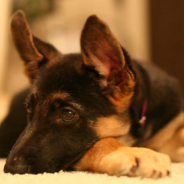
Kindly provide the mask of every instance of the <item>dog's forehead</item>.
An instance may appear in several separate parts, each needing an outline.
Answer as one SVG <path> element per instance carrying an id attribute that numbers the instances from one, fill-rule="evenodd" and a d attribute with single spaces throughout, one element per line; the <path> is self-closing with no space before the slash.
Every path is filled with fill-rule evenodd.
<path id="1" fill-rule="evenodd" d="M 84 69 L 82 56 L 79 54 L 69 54 L 55 60 L 52 64 L 47 65 L 41 69 L 33 85 L 32 86 L 32 91 L 33 95 L 37 96 L 41 94 L 48 95 L 52 94 L 50 93 L 57 94 L 60 96 L 68 96 L 65 94 L 78 93 L 82 93 L 85 91 L 83 90 L 88 91 L 91 87 L 98 86 L 98 82 L 95 82 L 94 78 L 90 77 L 88 72 Z"/>
<path id="2" fill-rule="evenodd" d="M 68 55 L 64 55 L 64 56 L 59 58 L 52 63 L 52 62 L 47 64 L 43 69 L 41 69 L 38 75 L 37 82 L 40 84 L 36 85 L 40 88 L 45 86 L 46 88 L 50 87 L 50 89 L 55 88 L 61 88 L 65 86 L 69 81 L 71 86 L 73 83 L 72 81 L 76 79 L 76 77 L 80 75 L 82 67 L 81 68 L 83 61 L 81 55 L 77 54 L 70 54 Z"/>

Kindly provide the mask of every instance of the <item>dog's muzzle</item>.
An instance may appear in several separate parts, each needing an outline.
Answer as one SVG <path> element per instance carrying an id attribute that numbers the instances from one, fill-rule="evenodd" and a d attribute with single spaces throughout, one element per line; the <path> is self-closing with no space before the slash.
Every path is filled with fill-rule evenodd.
<path id="1" fill-rule="evenodd" d="M 7 173 L 16 174 L 20 174 L 31 173 L 30 171 L 31 167 L 28 165 L 23 157 L 16 157 L 14 158 L 6 163 L 4 167 L 4 172 Z"/>

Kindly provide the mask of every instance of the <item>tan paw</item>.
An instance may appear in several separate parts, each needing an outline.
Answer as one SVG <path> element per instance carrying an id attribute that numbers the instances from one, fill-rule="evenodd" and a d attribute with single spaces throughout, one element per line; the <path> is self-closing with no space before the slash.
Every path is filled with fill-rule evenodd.
<path id="1" fill-rule="evenodd" d="M 122 147 L 120 148 L 119 148 L 115 151 L 109 154 L 102 158 L 101 162 L 101 166 L 106 173 L 110 175 L 123 176 L 137 176 L 149 178 L 155 178 L 155 179 L 167 176 L 170 174 L 170 159 L 167 155 L 160 153 L 158 153 L 149 149 L 145 148 L 138 148 Z"/>

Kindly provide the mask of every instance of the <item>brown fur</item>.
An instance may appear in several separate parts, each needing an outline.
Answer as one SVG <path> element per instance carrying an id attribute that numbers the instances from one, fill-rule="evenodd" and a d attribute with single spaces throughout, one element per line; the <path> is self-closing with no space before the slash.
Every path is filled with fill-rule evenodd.
<path id="1" fill-rule="evenodd" d="M 95 53 L 91 53 L 90 50 L 96 51 L 97 56 L 98 54 L 98 53 L 102 54 L 106 51 L 105 50 L 101 50 L 97 51 L 96 49 L 98 44 L 104 44 L 103 45 L 101 48 L 107 47 L 110 51 L 109 43 L 110 43 L 113 49 L 117 54 L 121 60 L 122 62 L 122 67 L 126 66 L 125 65 L 125 59 L 123 54 L 121 50 L 121 47 L 119 43 L 115 37 L 111 32 L 109 28 L 106 24 L 106 23 L 101 20 L 95 16 L 93 18 L 89 19 L 88 18 L 88 23 L 82 33 L 81 40 L 82 40 L 81 45 L 81 50 L 84 57 L 84 59 L 85 65 L 89 66 L 93 66 L 94 65 L 94 61 L 98 60 L 94 54 Z M 98 69 L 102 71 L 101 72 L 100 74 L 105 75 L 107 75 L 106 71 L 104 71 L 98 64 Z M 103 35 L 101 31 L 99 31 L 101 28 L 106 35 Z M 100 43 L 98 41 L 98 40 L 104 40 Z M 96 26 L 97 24 L 99 27 L 98 29 Z M 92 38 L 96 38 L 95 40 Z M 108 58 L 105 59 L 109 60 Z"/>
<path id="2" fill-rule="evenodd" d="M 43 60 L 43 55 L 39 53 L 37 49 L 34 44 L 32 34 L 28 24 L 24 15 L 20 12 L 16 12 L 15 15 L 12 20 L 11 27 L 12 34 L 14 42 L 18 51 L 20 51 L 28 49 L 30 50 L 30 54 L 28 55 L 23 55 L 28 52 L 20 52 L 22 53 L 21 58 L 25 60 L 25 74 L 27 75 L 31 82 L 38 71 L 37 70 L 39 62 Z M 21 39 L 22 44 L 19 44 L 20 42 Z M 20 30 L 18 31 L 13 31 L 15 30 Z M 27 62 L 29 62 L 29 63 L 27 66 Z"/>
<path id="3" fill-rule="evenodd" d="M 126 63 L 123 51 L 119 43 L 106 24 L 101 20 L 95 16 L 91 17 L 88 19 L 84 29 L 83 29 L 81 37 L 81 50 L 83 57 L 85 65 L 95 68 L 102 77 L 106 78 L 101 80 L 101 85 L 103 89 L 109 85 L 113 86 L 110 92 L 108 91 L 106 95 L 109 100 L 116 108 L 120 113 L 125 111 L 129 108 L 131 103 L 131 99 L 134 93 L 135 81 L 134 75 L 130 70 Z M 115 87 L 113 83 L 121 78 L 123 82 L 120 87 Z M 119 67 L 114 66 L 115 61 L 117 62 Z M 104 62 L 100 62 L 99 59 L 102 61 Z M 100 48 L 103 50 L 98 50 Z M 110 66 L 110 71 L 109 69 Z"/>

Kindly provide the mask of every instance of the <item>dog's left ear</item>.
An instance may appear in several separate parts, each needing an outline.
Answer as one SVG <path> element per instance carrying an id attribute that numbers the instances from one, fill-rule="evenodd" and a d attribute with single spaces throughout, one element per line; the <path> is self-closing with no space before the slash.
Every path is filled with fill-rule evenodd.
<path id="1" fill-rule="evenodd" d="M 93 15 L 88 18 L 81 35 L 81 51 L 83 56 L 84 64 L 88 67 L 92 68 L 103 78 L 99 81 L 101 87 L 104 91 L 108 91 L 108 97 L 111 102 L 116 106 L 121 106 L 122 103 L 127 108 L 130 104 L 130 100 L 133 94 L 135 83 L 135 78 L 133 72 L 129 68 L 122 49 L 119 43 L 106 24 L 96 16 Z M 118 109 L 124 109 L 122 106 Z"/>
<path id="2" fill-rule="evenodd" d="M 20 56 L 24 62 L 25 69 L 25 73 L 29 79 L 31 83 L 32 83 L 36 76 L 39 70 L 39 67 L 50 60 L 58 54 L 60 54 L 53 46 L 48 43 L 42 41 L 34 36 L 33 36 L 25 16 L 24 12 L 20 10 L 16 11 L 18 12 L 15 12 L 12 18 L 11 25 L 11 31 L 14 43 L 18 52 Z"/>

